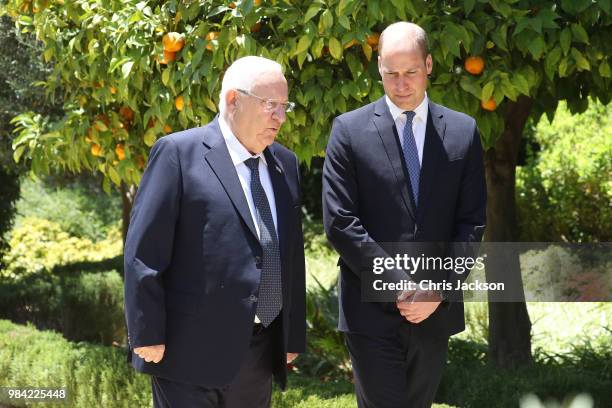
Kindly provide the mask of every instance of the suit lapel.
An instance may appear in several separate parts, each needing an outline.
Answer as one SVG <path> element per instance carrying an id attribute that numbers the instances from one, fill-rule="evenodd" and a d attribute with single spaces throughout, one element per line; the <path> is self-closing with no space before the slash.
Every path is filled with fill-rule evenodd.
<path id="1" fill-rule="evenodd" d="M 269 147 L 264 150 L 264 155 L 267 163 L 274 194 L 276 207 L 277 219 L 277 228 L 278 232 L 279 246 L 281 253 L 281 258 L 286 252 L 288 233 L 287 228 L 290 214 L 292 210 L 291 206 L 293 202 L 286 182 L 284 170 L 281 163 L 275 156 L 273 147 Z"/>
<path id="2" fill-rule="evenodd" d="M 387 106 L 383 96 L 375 103 L 374 122 L 394 171 L 398 188 L 402 197 L 407 210 L 412 218 L 416 219 L 416 211 L 409 190 L 410 186 L 404 170 L 404 165 L 400 149 L 399 139 L 397 135 L 397 131 L 395 124 Z"/>
<path id="3" fill-rule="evenodd" d="M 235 168 L 224 140 L 216 118 L 210 125 L 205 127 L 205 131 L 203 144 L 210 149 L 205 153 L 205 159 L 208 163 L 220 181 L 238 213 L 256 239 L 258 237 L 246 199 Z"/>
<path id="4" fill-rule="evenodd" d="M 438 106 L 430 101 L 429 105 L 423 153 L 422 166 L 420 175 L 419 192 L 419 205 L 417 213 L 417 220 L 421 221 L 424 213 L 428 206 L 432 188 L 436 181 L 436 173 L 439 166 L 445 157 L 445 150 L 443 144 L 445 133 L 446 124 L 443 118 L 443 115 Z"/>

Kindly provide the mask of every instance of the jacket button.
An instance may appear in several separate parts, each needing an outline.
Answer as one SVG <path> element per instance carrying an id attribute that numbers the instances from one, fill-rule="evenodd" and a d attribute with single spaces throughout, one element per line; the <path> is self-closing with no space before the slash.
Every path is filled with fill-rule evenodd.
<path id="1" fill-rule="evenodd" d="M 250 294 L 249 299 L 251 302 L 255 302 L 257 301 L 257 297 L 255 295 L 251 295 Z"/>
<path id="2" fill-rule="evenodd" d="M 257 268 L 260 269 L 262 268 L 262 260 L 261 256 L 256 256 L 255 259 L 255 263 Z"/>

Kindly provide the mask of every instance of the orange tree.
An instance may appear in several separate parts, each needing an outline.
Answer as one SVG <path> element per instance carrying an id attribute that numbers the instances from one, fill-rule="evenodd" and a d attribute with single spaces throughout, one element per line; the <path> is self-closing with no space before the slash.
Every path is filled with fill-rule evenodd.
<path id="1" fill-rule="evenodd" d="M 517 239 L 515 208 L 515 169 L 522 132 L 528 118 L 554 114 L 558 100 L 567 100 L 572 112 L 584 111 L 591 95 L 606 103 L 610 100 L 610 0 L 456 0 L 409 1 L 397 0 L 247 0 L 240 1 L 166 0 L 10 0 L 5 9 L 23 30 L 33 31 L 44 44 L 44 60 L 54 63 L 54 72 L 42 84 L 51 96 L 60 87 L 65 95 L 65 117 L 58 122 L 27 112 L 13 119 L 18 129 L 13 143 L 15 160 L 29 160 L 35 173 L 58 170 L 102 172 L 107 191 L 114 184 L 138 185 L 149 147 L 167 132 L 206 123 L 214 117 L 223 70 L 240 55 L 258 54 L 282 63 L 290 84 L 290 99 L 298 102 L 279 138 L 304 161 L 323 154 L 333 117 L 379 98 L 383 93 L 376 65 L 378 34 L 387 24 L 399 20 L 412 20 L 428 30 L 434 65 L 429 93 L 431 99 L 476 117 L 484 145 L 489 198 L 487 240 L 512 241 Z M 490 305 L 490 354 L 495 362 L 504 366 L 530 361 L 530 323 L 524 303 Z M 508 272 L 521 279 L 517 256 L 507 264 Z"/>

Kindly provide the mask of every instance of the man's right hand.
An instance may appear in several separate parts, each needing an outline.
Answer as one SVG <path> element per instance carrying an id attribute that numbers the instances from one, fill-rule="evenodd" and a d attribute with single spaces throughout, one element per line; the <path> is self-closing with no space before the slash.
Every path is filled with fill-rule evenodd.
<path id="1" fill-rule="evenodd" d="M 138 356 L 142 358 L 147 362 L 159 363 L 162 359 L 164 355 L 165 349 L 165 345 L 161 345 L 147 346 L 142 347 L 138 347 L 133 350 Z"/>

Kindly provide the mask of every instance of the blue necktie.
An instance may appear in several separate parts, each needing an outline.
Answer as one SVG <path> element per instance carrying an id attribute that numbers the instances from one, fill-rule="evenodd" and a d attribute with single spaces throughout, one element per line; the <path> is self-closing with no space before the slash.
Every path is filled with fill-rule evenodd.
<path id="1" fill-rule="evenodd" d="M 419 181 L 420 177 L 420 163 L 415 139 L 412 128 L 413 120 L 415 116 L 415 112 L 411 111 L 405 111 L 407 119 L 403 133 L 403 143 L 402 148 L 408 171 L 415 205 L 416 208 L 418 204 Z"/>
<path id="2" fill-rule="evenodd" d="M 261 184 L 259 174 L 259 158 L 249 158 L 244 163 L 251 171 L 251 179 L 250 184 L 252 196 L 256 211 L 256 220 L 259 230 L 263 256 L 259 292 L 256 313 L 262 324 L 266 327 L 275 319 L 281 310 L 282 303 L 281 265 L 279 244 L 269 204 L 264 190 Z"/>

